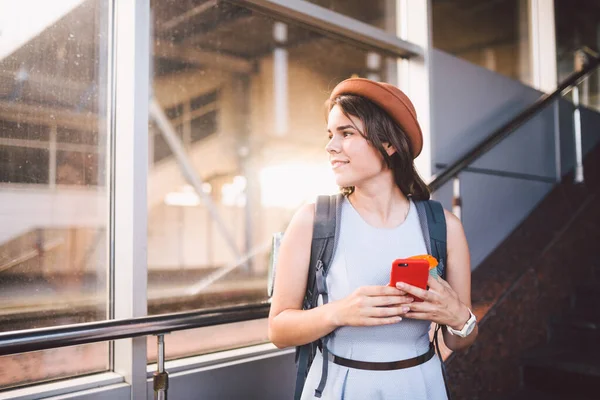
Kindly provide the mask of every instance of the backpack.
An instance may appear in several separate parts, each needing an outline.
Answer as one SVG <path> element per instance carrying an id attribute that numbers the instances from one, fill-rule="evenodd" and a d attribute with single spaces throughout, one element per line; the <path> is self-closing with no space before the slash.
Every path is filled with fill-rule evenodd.
<path id="1" fill-rule="evenodd" d="M 318 196 L 315 208 L 315 215 L 306 293 L 303 302 L 303 310 L 312 309 L 318 305 L 318 296 L 322 296 L 323 304 L 328 303 L 328 296 L 326 284 L 326 276 L 334 254 L 339 234 L 341 214 L 342 194 L 328 196 Z M 445 280 L 445 268 L 447 253 L 446 222 L 443 208 L 439 202 L 432 200 L 414 201 L 416 206 L 428 254 L 438 259 L 437 273 Z M 296 358 L 297 372 L 294 399 L 299 400 L 301 396 L 308 372 L 318 348 L 322 350 L 324 361 L 328 356 L 327 343 L 332 333 L 314 342 L 296 347 Z M 315 397 L 320 398 L 326 382 L 328 362 L 324 362 L 320 384 L 315 391 Z M 437 334 L 440 328 L 439 324 L 435 329 L 434 340 L 440 361 L 442 360 L 437 339 Z M 276 262 L 276 243 L 272 250 L 271 270 Z M 273 270 L 271 274 L 268 295 L 272 295 Z M 445 381 L 445 369 L 442 361 L 443 376 Z M 282 235 L 277 235 L 279 241 Z"/>

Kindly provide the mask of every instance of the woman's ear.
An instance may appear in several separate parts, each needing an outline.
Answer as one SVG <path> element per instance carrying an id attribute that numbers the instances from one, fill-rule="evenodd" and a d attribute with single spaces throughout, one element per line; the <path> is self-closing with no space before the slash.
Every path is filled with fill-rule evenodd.
<path id="1" fill-rule="evenodd" d="M 396 149 L 389 143 L 384 143 L 383 145 L 388 155 L 388 156 L 392 156 L 396 151 Z"/>

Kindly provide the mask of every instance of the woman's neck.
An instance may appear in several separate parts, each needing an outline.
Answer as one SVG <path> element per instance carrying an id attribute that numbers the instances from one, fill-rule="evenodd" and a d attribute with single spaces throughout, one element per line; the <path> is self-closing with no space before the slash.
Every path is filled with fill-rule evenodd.
<path id="1" fill-rule="evenodd" d="M 376 185 L 364 187 L 356 187 L 354 191 L 348 198 L 352 205 L 367 222 L 374 226 L 385 228 L 394 227 L 400 225 L 406 219 L 410 205 L 409 200 L 394 183 L 393 185 Z"/>

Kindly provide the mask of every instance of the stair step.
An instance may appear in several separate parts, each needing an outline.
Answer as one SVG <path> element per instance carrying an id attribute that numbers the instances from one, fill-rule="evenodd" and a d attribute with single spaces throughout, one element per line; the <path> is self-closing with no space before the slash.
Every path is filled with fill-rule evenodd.
<path id="1" fill-rule="evenodd" d="M 592 267 L 591 271 L 592 281 L 596 282 L 600 282 L 600 265 L 596 265 Z"/>
<path id="2" fill-rule="evenodd" d="M 600 386 L 600 352 L 597 347 L 591 347 L 587 350 L 575 351 L 571 349 L 552 346 L 545 346 L 533 350 L 523 357 L 523 381 L 526 387 L 538 390 L 545 391 L 561 395 L 568 395 L 570 400 L 576 396 L 583 397 L 597 395 L 597 391 Z"/>
<path id="3" fill-rule="evenodd" d="M 529 388 L 523 388 L 516 391 L 510 393 L 497 396 L 492 398 L 491 400 L 591 400 L 595 397 L 583 396 L 575 396 L 571 394 L 558 394 L 550 392 L 546 392 Z"/>
<path id="4" fill-rule="evenodd" d="M 600 341 L 600 316 L 594 315 L 579 315 L 574 313 L 568 315 L 552 317 L 549 324 L 549 338 L 552 345 L 575 349 L 587 349 L 591 347 L 595 347 Z"/>
<path id="5" fill-rule="evenodd" d="M 589 283 L 578 286 L 575 291 L 572 298 L 572 306 L 575 312 L 579 314 L 585 314 L 595 316 L 600 316 L 600 283 L 590 282 Z"/>

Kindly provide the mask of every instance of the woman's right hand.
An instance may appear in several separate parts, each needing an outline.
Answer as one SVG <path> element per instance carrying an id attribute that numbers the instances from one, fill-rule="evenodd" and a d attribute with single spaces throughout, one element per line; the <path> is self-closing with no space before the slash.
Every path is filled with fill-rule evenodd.
<path id="1" fill-rule="evenodd" d="M 372 326 L 392 324 L 401 321 L 403 316 L 410 310 L 402 306 L 412 302 L 413 297 L 394 287 L 384 286 L 364 286 L 357 289 L 350 295 L 340 300 L 331 303 L 332 319 L 333 324 L 338 327 L 343 326 Z"/>

